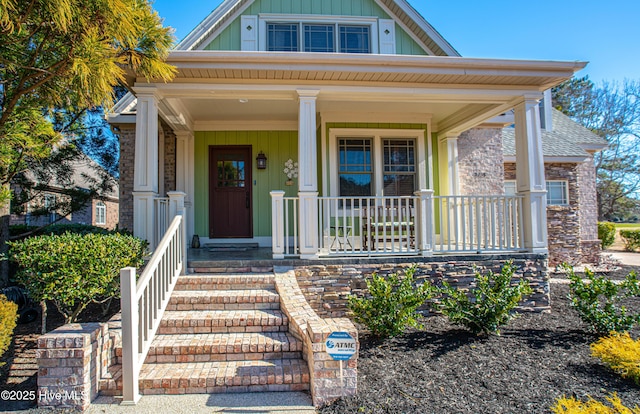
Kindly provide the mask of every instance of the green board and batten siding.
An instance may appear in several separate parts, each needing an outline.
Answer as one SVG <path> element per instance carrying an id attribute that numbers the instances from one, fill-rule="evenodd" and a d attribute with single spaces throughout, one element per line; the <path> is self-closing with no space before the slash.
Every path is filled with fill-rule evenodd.
<path id="1" fill-rule="evenodd" d="M 258 15 L 262 13 L 275 14 L 289 14 L 334 16 L 359 16 L 376 17 L 380 19 L 390 19 L 389 15 L 372 0 L 356 0 L 347 2 L 340 0 L 321 1 L 315 0 L 300 1 L 296 0 L 256 0 L 248 9 L 244 11 L 242 15 Z M 240 19 L 236 19 L 203 49 L 208 50 L 241 50 L 241 35 Z M 397 23 L 395 32 L 396 40 L 396 53 L 404 55 L 423 55 L 427 54 Z"/>
<path id="2" fill-rule="evenodd" d="M 297 179 L 294 186 L 285 186 L 287 178 L 283 172 L 284 164 L 289 158 L 297 161 L 298 155 L 298 148 L 297 131 L 217 131 L 215 132 L 195 132 L 195 139 L 195 233 L 202 236 L 209 237 L 209 146 L 216 145 L 252 145 L 253 191 L 253 207 L 254 237 L 266 237 L 271 236 L 271 198 L 269 192 L 275 190 L 286 190 L 286 196 L 295 196 L 297 192 Z M 264 152 L 268 158 L 266 170 L 257 170 L 255 159 L 260 150 Z"/>

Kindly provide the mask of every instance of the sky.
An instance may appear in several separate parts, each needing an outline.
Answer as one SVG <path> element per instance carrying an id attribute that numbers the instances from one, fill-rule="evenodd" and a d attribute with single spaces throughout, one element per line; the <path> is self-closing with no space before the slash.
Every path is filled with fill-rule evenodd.
<path id="1" fill-rule="evenodd" d="M 589 61 L 587 68 L 577 73 L 577 77 L 588 75 L 596 84 L 604 81 L 621 83 L 625 79 L 640 81 L 640 0 L 541 0 L 532 1 L 512 0 L 409 0 L 416 10 L 464 57 L 572 61 Z M 214 9 L 220 4 L 221 0 L 155 0 L 154 7 L 163 19 L 165 25 L 173 27 L 178 40 L 182 39 Z"/>

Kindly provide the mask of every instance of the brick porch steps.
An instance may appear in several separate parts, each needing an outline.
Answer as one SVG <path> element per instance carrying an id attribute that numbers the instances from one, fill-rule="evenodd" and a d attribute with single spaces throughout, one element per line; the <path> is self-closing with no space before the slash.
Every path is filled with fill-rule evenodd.
<path id="1" fill-rule="evenodd" d="M 206 334 L 157 335 L 152 344 L 145 362 L 150 363 L 156 362 L 160 363 L 175 362 L 206 362 L 210 361 L 296 359 L 301 359 L 302 343 L 290 334 L 283 332 L 258 332 L 254 333 Z"/>
<path id="2" fill-rule="evenodd" d="M 309 390 L 309 372 L 307 363 L 300 359 L 283 359 L 270 361 L 239 361 L 145 364 L 140 372 L 139 385 L 141 393 L 145 395 L 168 394 L 186 394 L 242 392 L 303 391 Z M 113 378 L 102 384 L 102 393 L 108 395 L 117 395 L 121 393 L 122 385 L 121 373 L 118 366 L 113 366 L 112 371 Z"/>
<path id="3" fill-rule="evenodd" d="M 260 309 L 279 309 L 279 295 L 274 291 L 263 289 L 253 289 L 249 290 L 186 290 L 174 291 L 168 304 L 167 311 L 202 310 L 237 310 Z"/>
<path id="4" fill-rule="evenodd" d="M 192 290 L 234 290 L 257 289 L 274 289 L 275 277 L 273 274 L 252 274 L 210 275 L 205 274 L 201 275 L 193 275 L 181 276 L 178 280 L 175 287 L 175 291 Z"/>
<path id="5" fill-rule="evenodd" d="M 280 310 L 268 310 L 208 310 L 186 311 L 166 311 L 158 329 L 158 334 L 182 334 L 215 333 L 260 332 L 288 332 L 288 319 Z"/>
<path id="6" fill-rule="evenodd" d="M 273 274 L 204 274 L 180 276 L 141 371 L 139 385 L 141 394 L 171 394 L 270 391 L 292 391 L 309 390 L 309 367 L 302 357 L 302 343 L 288 332 L 288 319 L 280 310 L 280 298 L 275 289 L 275 278 Z M 99 386 L 102 392 L 109 395 L 122 395 L 121 365 L 114 365 Z M 116 349 L 117 358 L 121 356 L 121 349 Z"/>

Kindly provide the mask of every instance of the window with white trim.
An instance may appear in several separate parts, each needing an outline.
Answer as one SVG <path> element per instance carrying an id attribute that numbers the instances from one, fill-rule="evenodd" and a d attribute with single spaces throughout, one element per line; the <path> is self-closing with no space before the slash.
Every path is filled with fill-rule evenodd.
<path id="1" fill-rule="evenodd" d="M 550 180 L 546 181 L 547 197 L 547 205 L 568 205 L 569 201 L 568 194 L 568 189 L 567 182 L 562 180 Z M 505 195 L 515 195 L 517 192 L 515 180 L 505 180 L 504 185 L 504 189 Z"/>
<path id="2" fill-rule="evenodd" d="M 504 194 L 508 196 L 512 196 L 517 194 L 516 180 L 505 180 L 504 183 Z"/>
<path id="3" fill-rule="evenodd" d="M 425 148 L 424 130 L 367 130 L 331 128 L 330 133 L 331 153 L 336 155 L 328 159 L 331 173 L 329 177 L 330 186 L 329 193 L 333 196 L 361 197 L 374 196 L 411 196 L 419 188 L 429 188 L 428 169 L 430 149 Z"/>
<path id="4" fill-rule="evenodd" d="M 280 51 L 287 52 L 296 51 L 333 53 L 331 52 L 350 53 L 372 53 L 371 46 L 371 26 L 331 23 L 308 23 L 268 22 L 266 51 Z"/>
<path id="5" fill-rule="evenodd" d="M 549 181 L 546 181 L 547 197 L 547 205 L 569 205 L 568 188 L 567 181 L 559 180 L 553 180 Z"/>
<path id="6" fill-rule="evenodd" d="M 106 225 L 106 206 L 104 202 L 100 201 L 97 201 L 95 209 L 96 209 L 95 214 L 95 221 L 96 225 Z"/>

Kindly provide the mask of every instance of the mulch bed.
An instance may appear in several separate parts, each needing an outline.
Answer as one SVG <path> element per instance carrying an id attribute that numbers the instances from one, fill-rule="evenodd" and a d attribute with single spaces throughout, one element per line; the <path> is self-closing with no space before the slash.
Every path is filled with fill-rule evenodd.
<path id="1" fill-rule="evenodd" d="M 623 379 L 590 356 L 589 344 L 596 340 L 567 302 L 568 285 L 551 284 L 552 312 L 545 314 L 523 314 L 503 329 L 500 336 L 477 338 L 461 328 L 453 326 L 443 317 L 432 317 L 425 320 L 425 330 L 408 333 L 400 337 L 381 342 L 362 332 L 358 374 L 358 395 L 340 400 L 319 410 L 321 414 L 346 413 L 548 413 L 557 398 L 563 395 L 585 399 L 588 395 L 600 400 L 616 391 L 626 405 L 640 404 L 640 389 L 631 382 Z M 37 374 L 35 362 L 39 322 L 17 327 L 13 346 L 1 360 L 8 364 L 0 369 L 0 390 L 35 390 Z M 32 412 L 52 412 L 33 409 L 34 401 L 10 404 L 3 400 L 0 410 L 28 410 Z M 620 280 L 630 271 L 640 269 L 626 266 L 607 275 Z M 50 306 L 49 329 L 62 325 L 62 320 Z M 640 309 L 640 298 L 631 304 L 635 310 Z M 85 318 L 95 319 L 96 313 L 90 312 Z M 632 332 L 634 338 L 640 337 L 640 329 Z M 562 279 L 561 273 L 553 275 Z"/>
<path id="2" fill-rule="evenodd" d="M 568 303 L 568 285 L 553 283 L 551 287 L 552 312 L 543 314 L 523 314 L 501 330 L 501 335 L 479 338 L 460 328 L 450 324 L 446 318 L 438 316 L 426 319 L 424 330 L 381 342 L 362 332 L 358 366 L 358 392 L 356 396 L 342 399 L 321 409 L 322 414 L 345 413 L 548 413 L 558 397 L 574 396 L 584 400 L 591 396 L 601 401 L 615 391 L 626 405 L 640 404 L 640 388 L 630 381 L 622 379 L 590 355 L 589 345 L 596 340 Z M 610 275 L 618 280 L 635 268 L 626 266 Z M 630 302 L 633 309 L 640 310 L 640 297 Z M 640 330 L 632 331 L 633 338 L 638 338 Z"/>

